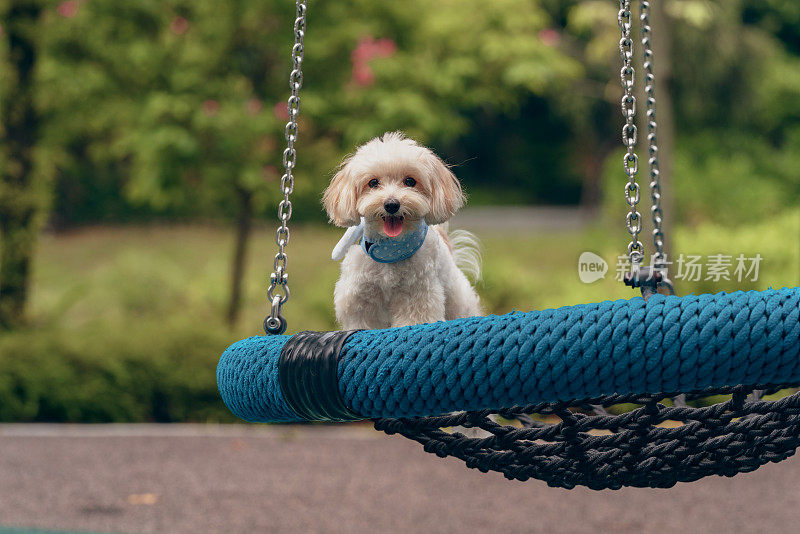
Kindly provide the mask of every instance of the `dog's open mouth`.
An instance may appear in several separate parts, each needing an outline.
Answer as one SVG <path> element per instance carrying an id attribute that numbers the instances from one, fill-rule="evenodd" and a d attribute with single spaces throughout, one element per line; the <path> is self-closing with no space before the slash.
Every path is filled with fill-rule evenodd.
<path id="1" fill-rule="evenodd" d="M 395 237 L 401 234 L 403 226 L 404 217 L 400 216 L 387 215 L 383 217 L 384 223 L 383 230 L 386 235 L 391 238 Z"/>

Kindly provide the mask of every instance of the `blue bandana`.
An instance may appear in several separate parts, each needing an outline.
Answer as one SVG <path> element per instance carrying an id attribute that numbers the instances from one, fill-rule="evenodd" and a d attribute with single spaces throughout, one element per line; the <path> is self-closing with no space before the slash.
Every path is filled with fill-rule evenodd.
<path id="1" fill-rule="evenodd" d="M 381 234 L 373 235 L 365 235 L 365 222 L 362 217 L 361 225 L 350 227 L 334 249 L 331 257 L 335 260 L 343 259 L 349 246 L 360 241 L 362 250 L 373 260 L 382 263 L 393 263 L 410 258 L 417 252 L 424 242 L 429 227 L 424 220 L 420 221 L 418 227 L 412 232 L 393 238 Z"/>
<path id="2" fill-rule="evenodd" d="M 376 261 L 382 263 L 393 263 L 410 258 L 417 252 L 424 242 L 428 230 L 428 226 L 423 219 L 421 220 L 416 230 L 393 238 L 384 235 L 368 236 L 365 233 L 361 241 L 362 250 L 371 258 Z"/>

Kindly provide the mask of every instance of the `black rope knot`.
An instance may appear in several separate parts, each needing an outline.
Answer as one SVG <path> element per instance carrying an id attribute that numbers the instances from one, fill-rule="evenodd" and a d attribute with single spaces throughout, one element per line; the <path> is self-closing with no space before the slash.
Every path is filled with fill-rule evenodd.
<path id="1" fill-rule="evenodd" d="M 313 332 L 306 331 L 293 335 L 284 345 L 278 363 L 280 388 L 284 399 L 289 406 L 299 417 L 309 420 L 332 421 L 355 421 L 365 419 L 353 412 L 345 403 L 339 391 L 338 380 L 338 366 L 341 350 L 346 340 L 355 331 Z"/>

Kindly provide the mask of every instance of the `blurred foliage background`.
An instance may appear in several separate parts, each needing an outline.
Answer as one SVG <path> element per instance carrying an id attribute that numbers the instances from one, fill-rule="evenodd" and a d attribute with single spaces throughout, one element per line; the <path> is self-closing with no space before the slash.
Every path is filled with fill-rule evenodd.
<path id="1" fill-rule="evenodd" d="M 273 229 L 279 193 L 294 3 L 286 0 L 7 0 L 0 9 L 0 421 L 230 421 L 217 396 L 213 371 L 219 354 L 235 337 L 258 334 L 273 251 Z M 512 217 L 504 230 L 478 231 L 485 248 L 485 277 L 479 288 L 487 311 L 494 313 L 632 296 L 611 277 L 590 286 L 577 282 L 576 261 L 581 251 L 592 250 L 612 262 L 625 248 L 617 9 L 614 0 L 430 0 L 310 2 L 289 270 L 294 294 L 286 309 L 291 329 L 333 329 L 331 294 L 338 269 L 328 255 L 340 232 L 327 226 L 318 200 L 337 163 L 356 145 L 386 131 L 403 129 L 451 162 L 470 196 L 470 206 L 560 206 L 583 224 L 516 232 Z M 662 151 L 673 252 L 763 255 L 762 271 L 757 282 L 701 281 L 679 285 L 680 294 L 800 285 L 800 4 L 791 0 L 656 0 L 654 10 Z"/>

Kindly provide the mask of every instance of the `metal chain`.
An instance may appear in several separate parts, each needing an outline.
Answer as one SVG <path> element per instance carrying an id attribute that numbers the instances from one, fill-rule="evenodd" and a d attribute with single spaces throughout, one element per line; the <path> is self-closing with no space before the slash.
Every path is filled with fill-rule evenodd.
<path id="1" fill-rule="evenodd" d="M 641 263 L 644 256 L 644 248 L 638 237 L 642 227 L 642 219 L 637 207 L 640 197 L 640 188 L 636 181 L 636 175 L 638 171 L 638 157 L 635 152 L 637 137 L 637 128 L 635 123 L 636 105 L 636 99 L 633 93 L 635 72 L 633 65 L 634 43 L 631 37 L 632 17 L 630 0 L 619 0 L 620 9 L 618 13 L 618 21 L 621 33 L 619 44 L 620 55 L 623 63 L 620 73 L 620 79 L 624 94 L 621 101 L 621 110 L 626 122 L 622 131 L 622 137 L 623 143 L 627 150 L 623 158 L 623 168 L 628 178 L 628 182 L 625 187 L 625 199 L 630 208 L 626 218 L 626 227 L 631 236 L 631 241 L 628 246 L 628 255 L 632 265 L 632 271 L 636 271 Z"/>
<path id="2" fill-rule="evenodd" d="M 668 265 L 664 250 L 663 212 L 661 205 L 661 191 L 660 172 L 658 159 L 656 105 L 654 65 L 654 56 L 651 43 L 652 31 L 650 23 L 650 1 L 642 0 L 640 4 L 641 38 L 643 49 L 643 68 L 645 75 L 646 115 L 648 133 L 647 137 L 648 145 L 648 163 L 650 180 L 649 185 L 652 205 L 651 210 L 653 225 L 653 239 L 655 251 L 652 262 L 652 267 L 662 273 L 664 285 L 673 293 L 672 284 L 668 277 Z"/>
<path id="3" fill-rule="evenodd" d="M 290 196 L 294 188 L 294 171 L 296 164 L 296 155 L 295 144 L 298 138 L 299 130 L 297 121 L 300 109 L 300 100 L 299 93 L 303 83 L 302 65 L 304 57 L 304 40 L 306 28 L 306 17 L 307 9 L 306 0 L 296 0 L 296 17 L 294 23 L 294 43 L 291 55 L 293 67 L 289 77 L 290 95 L 287 102 L 287 108 L 289 119 L 285 127 L 286 148 L 283 153 L 282 159 L 285 172 L 281 179 L 280 185 L 283 197 L 278 207 L 278 215 L 281 223 L 276 232 L 276 243 L 279 248 L 274 260 L 274 270 L 271 274 L 267 295 L 272 308 L 264 323 L 265 331 L 269 334 L 282 334 L 286 329 L 287 324 L 281 313 L 282 307 L 289 299 L 290 295 L 288 281 L 286 248 L 290 238 L 288 223 L 292 214 L 292 206 Z M 281 292 L 275 292 L 280 286 Z"/>

